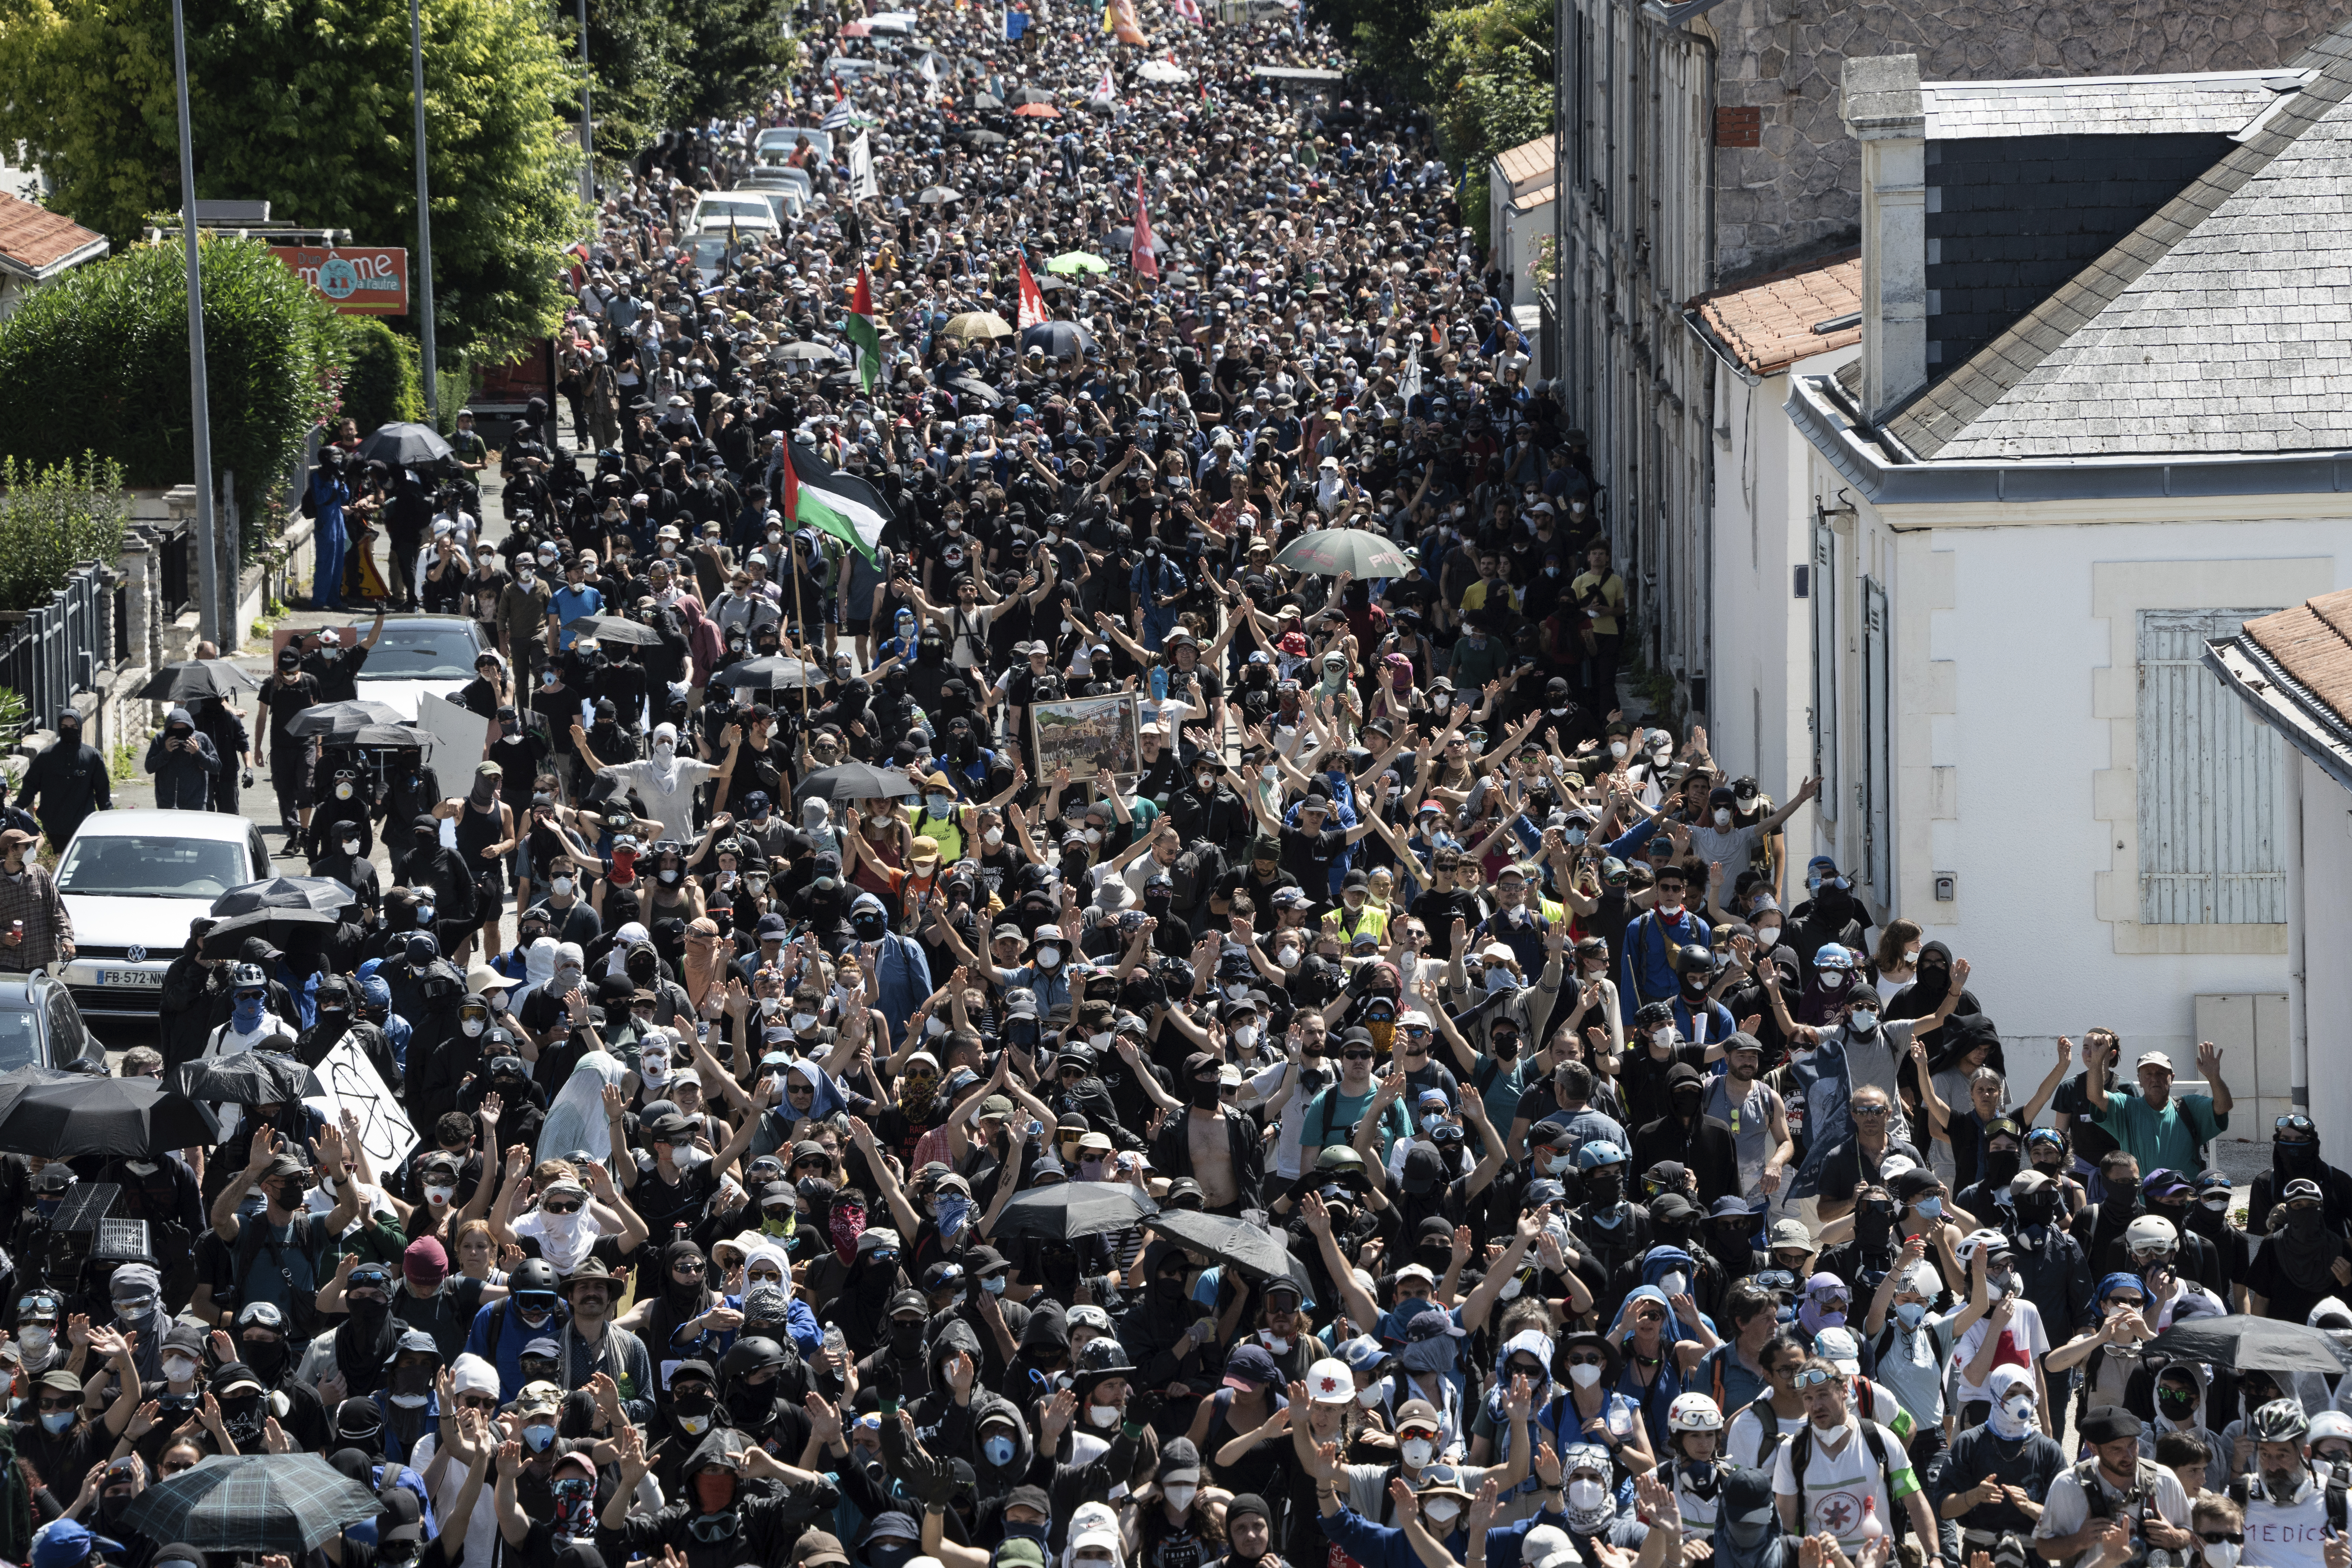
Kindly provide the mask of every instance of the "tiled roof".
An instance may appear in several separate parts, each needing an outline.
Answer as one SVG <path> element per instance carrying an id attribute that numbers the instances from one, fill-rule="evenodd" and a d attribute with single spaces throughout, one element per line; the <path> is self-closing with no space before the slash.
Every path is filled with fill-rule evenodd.
<path id="1" fill-rule="evenodd" d="M 2324 39 L 2295 63 L 2318 72 L 2205 174 L 1949 376 L 1932 385 L 1885 423 L 1886 431 L 1920 458 L 1959 459 L 2262 454 L 2352 448 L 2352 222 L 2343 199 L 2352 174 L 2352 27 Z"/>
<path id="2" fill-rule="evenodd" d="M 1549 184 L 1514 198 L 1511 204 L 1512 209 L 1517 212 L 1529 212 L 1556 200 L 1557 184 Z"/>
<path id="3" fill-rule="evenodd" d="M 1812 330 L 1821 323 L 1857 314 L 1861 307 L 1862 267 L 1859 249 L 1848 249 L 1811 263 L 1699 297 L 1689 306 L 1701 330 L 1752 374 L 1772 374 L 1809 357 L 1859 343 L 1862 335 L 1859 322 L 1823 333 Z"/>
<path id="4" fill-rule="evenodd" d="M 1553 139 L 1548 136 L 1528 142 L 1496 154 L 1495 163 L 1506 180 L 1514 187 L 1532 178 L 1549 178 L 1555 166 L 1556 148 Z"/>
<path id="5" fill-rule="evenodd" d="M 77 225 L 71 219 L 11 195 L 0 194 L 0 268 L 16 275 L 37 279 L 45 278 L 79 253 L 95 246 L 100 255 L 107 244 L 104 237 Z"/>
<path id="6" fill-rule="evenodd" d="M 2295 70 L 2196 73 L 2119 78 L 2071 78 L 1921 83 L 1921 95 L 1929 141 L 2079 134 L 2234 133 L 2273 105 L 2280 92 L 2299 89 L 2305 74 Z"/>
<path id="7" fill-rule="evenodd" d="M 2259 645 L 2272 661 L 2314 699 L 2328 707 L 2340 722 L 2352 722 L 2352 588 L 2317 596 L 2302 605 L 2242 624 L 2241 636 Z"/>

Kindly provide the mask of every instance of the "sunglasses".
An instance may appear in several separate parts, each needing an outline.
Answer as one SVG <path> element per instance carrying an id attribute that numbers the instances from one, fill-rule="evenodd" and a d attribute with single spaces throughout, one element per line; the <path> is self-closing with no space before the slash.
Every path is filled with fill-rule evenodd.
<path id="1" fill-rule="evenodd" d="M 762 1283 L 782 1284 L 782 1276 L 781 1272 L 771 1268 L 764 1268 L 760 1270 L 747 1270 L 746 1279 L 748 1283 Z"/>
<path id="2" fill-rule="evenodd" d="M 1571 1367 L 1580 1365 L 1599 1366 L 1606 1366 L 1605 1358 L 1596 1354 L 1579 1354 L 1566 1357 L 1564 1364 Z"/>
<path id="3" fill-rule="evenodd" d="M 1887 1107 L 1864 1104 L 1850 1105 L 1850 1112 L 1854 1118 L 1882 1119 L 1889 1115 Z"/>
<path id="4" fill-rule="evenodd" d="M 1351 1050 L 1342 1052 L 1342 1060 L 1360 1060 L 1368 1061 L 1373 1059 L 1374 1053 L 1368 1050 Z"/>
<path id="5" fill-rule="evenodd" d="M 78 1408 L 81 1403 L 80 1399 L 69 1396 L 55 1400 L 44 1397 L 37 1401 L 37 1409 L 46 1412 L 54 1412 L 69 1410 Z"/>
<path id="6" fill-rule="evenodd" d="M 541 1205 L 545 1212 L 552 1215 L 564 1215 L 578 1214 L 582 1209 L 583 1204 L 576 1201 L 564 1204 L 546 1204 Z"/>
<path id="7" fill-rule="evenodd" d="M 2226 1543 L 2242 1546 L 2247 1537 L 2242 1532 L 2200 1531 L 2199 1535 L 2201 1541 L 2210 1544 Z"/>
<path id="8" fill-rule="evenodd" d="M 477 1394 L 461 1396 L 458 1401 L 459 1408 L 495 1413 L 499 1406 L 499 1401 L 495 1395 Z"/>
<path id="9" fill-rule="evenodd" d="M 354 1271 L 348 1279 L 348 1288 L 358 1289 L 383 1289 L 389 1287 L 391 1278 L 388 1272 L 374 1270 L 362 1269 Z"/>

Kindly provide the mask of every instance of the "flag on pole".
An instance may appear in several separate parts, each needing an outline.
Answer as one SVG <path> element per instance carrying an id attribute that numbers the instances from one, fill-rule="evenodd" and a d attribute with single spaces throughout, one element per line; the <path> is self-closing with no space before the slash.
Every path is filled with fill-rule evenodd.
<path id="1" fill-rule="evenodd" d="M 1115 98 L 1117 94 L 1116 81 L 1112 69 L 1107 65 L 1091 96 L 1096 100 L 1108 100 Z"/>
<path id="2" fill-rule="evenodd" d="M 1139 275 L 1157 279 L 1160 274 L 1156 259 L 1151 248 L 1153 242 L 1146 204 L 1143 174 L 1139 170 L 1136 186 L 1136 201 L 1130 254 L 1130 267 Z"/>
<path id="3" fill-rule="evenodd" d="M 862 262 L 845 331 L 859 352 L 859 371 L 864 390 L 870 395 L 879 376 L 881 353 L 879 334 L 873 319 L 872 293 L 869 270 Z"/>
<path id="4" fill-rule="evenodd" d="M 940 79 L 941 75 L 938 57 L 934 54 L 926 54 L 919 68 L 919 73 L 927 83 L 936 86 Z"/>
<path id="5" fill-rule="evenodd" d="M 1030 19 L 1026 12 L 1017 10 L 1008 0 L 1004 9 L 1003 37 L 1009 42 L 1018 42 L 1026 31 Z"/>
<path id="6" fill-rule="evenodd" d="M 1044 324 L 1051 319 L 1040 289 L 1027 266 L 1024 255 L 1016 254 L 1018 271 L 1018 304 L 1016 327 L 1024 330 L 1032 326 Z"/>
<path id="7" fill-rule="evenodd" d="M 874 171 L 869 132 L 862 132 L 850 145 L 848 153 L 852 197 L 859 200 L 878 198 L 878 182 Z"/>
<path id="8" fill-rule="evenodd" d="M 829 132 L 845 131 L 854 125 L 856 117 L 851 104 L 845 99 L 838 99 L 820 122 L 820 129 Z"/>
<path id="9" fill-rule="evenodd" d="M 796 526 L 810 526 L 835 538 L 874 564 L 883 531 L 892 514 L 870 484 L 854 476 L 837 473 L 811 449 L 787 441 L 782 451 L 782 481 L 784 516 Z"/>
<path id="10" fill-rule="evenodd" d="M 1423 375 L 1417 338 L 1410 349 L 1407 363 L 1401 380 L 1401 392 L 1409 408 L 1412 401 L 1420 397 L 1423 391 Z"/>

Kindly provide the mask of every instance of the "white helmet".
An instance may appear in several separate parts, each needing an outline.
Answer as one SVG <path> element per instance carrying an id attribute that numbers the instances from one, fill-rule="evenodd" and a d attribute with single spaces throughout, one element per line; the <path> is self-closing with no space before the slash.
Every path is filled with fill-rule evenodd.
<path id="1" fill-rule="evenodd" d="M 2352 1443 L 2352 1415 L 2331 1408 L 2312 1416 L 2305 1435 L 2305 1442 L 2314 1447 L 2324 1439 L 2336 1439 Z"/>
<path id="2" fill-rule="evenodd" d="M 1353 1373 L 1348 1363 L 1336 1357 L 1324 1357 L 1313 1363 L 1308 1369 L 1305 1379 L 1311 1403 L 1318 1405 L 1344 1405 L 1354 1402 L 1357 1391 Z"/>
<path id="3" fill-rule="evenodd" d="M 1711 1397 L 1693 1391 L 1679 1395 L 1671 1404 L 1668 1415 L 1669 1431 L 1674 1433 L 1693 1432 L 1717 1432 L 1723 1429 L 1724 1422 L 1720 1408 Z"/>
<path id="4" fill-rule="evenodd" d="M 1965 1267 L 1972 1264 L 1979 1250 L 1988 1250 L 1992 1253 L 2007 1253 L 2011 1247 L 2006 1235 L 1997 1229 L 1980 1228 L 1966 1235 L 1956 1247 L 1957 1259 Z"/>
<path id="5" fill-rule="evenodd" d="M 2127 1254 L 2133 1257 L 2171 1257 L 2178 1247 L 2179 1232 L 2171 1221 L 2156 1215 L 2142 1215 L 2126 1226 L 2124 1237 Z"/>

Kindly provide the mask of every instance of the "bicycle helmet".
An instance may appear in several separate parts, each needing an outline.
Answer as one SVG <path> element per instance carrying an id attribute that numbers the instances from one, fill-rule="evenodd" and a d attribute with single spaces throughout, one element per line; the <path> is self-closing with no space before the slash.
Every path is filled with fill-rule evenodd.
<path id="1" fill-rule="evenodd" d="M 1670 1433 L 1721 1431 L 1725 1424 L 1720 1408 L 1710 1396 L 1693 1392 L 1683 1394 L 1674 1400 L 1669 1408 L 1668 1422 Z"/>
<path id="2" fill-rule="evenodd" d="M 1955 1249 L 1958 1259 L 1964 1267 L 1971 1265 L 1979 1250 L 1988 1251 L 1989 1256 L 2010 1251 L 2010 1241 L 2002 1232 L 1990 1228 L 1980 1228 L 1965 1236 Z"/>
<path id="3" fill-rule="evenodd" d="M 1604 1165 L 1625 1163 L 1627 1157 L 1625 1152 L 1612 1142 L 1603 1139 L 1598 1139 L 1584 1143 L 1577 1152 L 1577 1165 L 1580 1172 L 1590 1171 Z"/>
<path id="4" fill-rule="evenodd" d="M 558 1289 L 558 1278 L 552 1265 L 541 1258 L 524 1260 L 510 1275 L 509 1282 L 509 1294 L 517 1296 L 533 1293 L 554 1294 Z"/>
<path id="5" fill-rule="evenodd" d="M 2136 1259 L 2172 1257 L 2178 1248 L 2179 1232 L 2171 1221 L 2157 1215 L 2141 1215 L 2126 1226 L 2124 1237 L 2127 1255 Z"/>
<path id="6" fill-rule="evenodd" d="M 1851 951 L 1837 943 L 1828 943 L 1817 950 L 1813 959 L 1813 966 L 1818 970 L 1851 971 L 1855 967 L 1853 955 Z"/>
<path id="7" fill-rule="evenodd" d="M 2254 1411 L 2251 1423 L 2252 1435 L 2258 1443 L 2294 1443 L 2302 1441 L 2312 1425 L 2301 1403 L 2296 1399 L 2284 1398 L 2266 1403 Z"/>
<path id="8" fill-rule="evenodd" d="M 241 963 L 234 966 L 231 976 L 233 991 L 267 989 L 268 977 L 259 965 L 249 963 Z"/>

